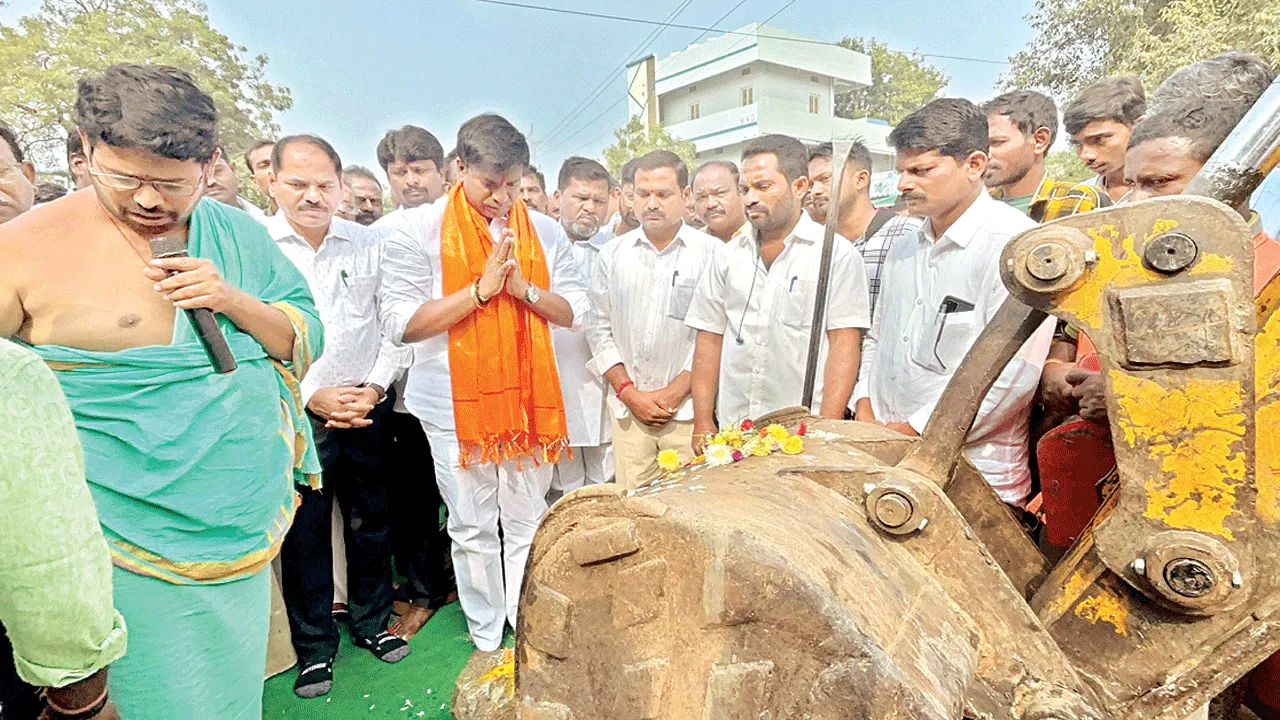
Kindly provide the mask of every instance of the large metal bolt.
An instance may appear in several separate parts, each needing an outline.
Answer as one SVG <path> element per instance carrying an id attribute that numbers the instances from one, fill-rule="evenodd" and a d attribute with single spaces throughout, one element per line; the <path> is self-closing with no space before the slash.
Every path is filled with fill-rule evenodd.
<path id="1" fill-rule="evenodd" d="M 874 510 L 877 521 L 889 528 L 899 528 L 906 524 L 911 518 L 913 511 L 913 507 L 909 499 L 895 492 L 889 492 L 876 499 Z"/>
<path id="2" fill-rule="evenodd" d="M 1159 236 L 1152 240 L 1146 247 L 1143 254 L 1146 262 L 1150 267 L 1160 272 L 1170 274 L 1179 272 L 1192 264 L 1198 255 L 1198 246 L 1190 236 L 1179 232 L 1170 232 Z"/>
<path id="3" fill-rule="evenodd" d="M 1179 595 L 1191 598 L 1203 597 L 1212 591 L 1217 584 L 1217 579 L 1213 570 L 1204 563 L 1198 560 L 1190 558 L 1177 558 L 1168 563 L 1164 570 L 1164 577 L 1170 588 Z"/>
<path id="4" fill-rule="evenodd" d="M 1051 282 L 1065 276 L 1070 262 L 1070 256 L 1066 249 L 1056 242 L 1044 242 L 1032 249 L 1027 257 L 1026 264 L 1028 273 L 1040 281 Z"/>

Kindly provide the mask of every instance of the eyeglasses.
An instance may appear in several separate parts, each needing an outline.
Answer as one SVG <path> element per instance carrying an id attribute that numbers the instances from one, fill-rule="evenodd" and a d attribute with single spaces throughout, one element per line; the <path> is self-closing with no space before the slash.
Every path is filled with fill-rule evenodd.
<path id="1" fill-rule="evenodd" d="M 90 158 L 89 174 L 107 187 L 120 190 L 136 190 L 147 184 L 161 194 L 173 196 L 189 197 L 196 193 L 204 184 L 203 172 L 200 180 L 194 183 L 144 180 L 136 177 L 101 172 L 92 168 L 92 158 Z"/>

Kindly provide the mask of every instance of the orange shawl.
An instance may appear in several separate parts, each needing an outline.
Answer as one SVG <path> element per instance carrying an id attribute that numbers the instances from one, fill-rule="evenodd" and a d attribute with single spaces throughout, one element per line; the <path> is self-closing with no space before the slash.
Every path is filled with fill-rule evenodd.
<path id="1" fill-rule="evenodd" d="M 502 291 L 482 307 L 449 329 L 449 356 L 454 413 L 462 467 L 469 466 L 478 450 L 483 463 L 528 456 L 548 463 L 557 463 L 568 439 L 564 408 L 549 324 L 519 300 Z M 466 289 L 482 276 L 486 262 L 495 245 L 486 219 L 467 201 L 460 182 L 449 196 L 443 219 L 441 256 L 443 293 L 447 295 Z M 509 213 L 508 224 L 516 236 L 513 254 L 523 278 L 545 291 L 550 285 L 550 275 L 543 250 L 524 201 L 517 201 Z"/>

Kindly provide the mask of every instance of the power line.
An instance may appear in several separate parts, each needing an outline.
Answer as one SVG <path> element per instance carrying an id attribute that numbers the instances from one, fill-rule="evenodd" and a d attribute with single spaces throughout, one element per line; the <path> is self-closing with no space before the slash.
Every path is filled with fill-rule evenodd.
<path id="1" fill-rule="evenodd" d="M 593 124 L 625 102 L 628 99 L 624 96 L 582 126 L 572 134 L 564 138 L 546 152 L 550 153 L 564 146 L 572 139 L 593 126 Z"/>
<path id="2" fill-rule="evenodd" d="M 501 0 L 475 0 L 481 3 L 562 14 L 581 16 L 647 25 L 721 33 L 730 35 L 751 36 L 785 41 L 828 46 L 840 46 L 838 43 L 805 38 L 758 34 L 726 29 L 685 24 L 566 9 Z M 1009 65 L 1009 61 L 908 51 L 897 51 L 906 54 L 924 57 L 1000 65 Z"/>
<path id="3" fill-rule="evenodd" d="M 559 121 L 537 144 L 541 146 L 549 142 L 557 135 L 565 131 L 593 103 L 597 100 L 615 78 L 618 71 L 625 70 L 631 58 L 635 57 L 644 51 L 665 31 L 666 27 L 658 26 L 626 56 L 621 64 L 606 74 L 593 90 Z M 685 0 L 664 18 L 664 22 L 673 20 L 677 17 L 691 4 L 693 0 Z"/>
<path id="4" fill-rule="evenodd" d="M 737 4 L 713 23 L 710 25 L 717 26 L 740 8 L 748 0 L 740 0 Z M 703 38 L 706 37 L 709 31 L 703 31 L 701 35 L 700 35 L 690 42 L 690 45 L 695 44 Z"/>
<path id="5" fill-rule="evenodd" d="M 583 126 L 572 135 L 562 141 L 554 147 L 552 151 L 564 146 L 571 139 L 589 128 L 602 117 L 616 108 L 626 100 L 625 96 Z M 768 17 L 764 23 L 771 21 L 794 4 L 798 0 L 789 0 L 788 2 Z M 717 25 L 739 8 L 747 0 L 742 0 L 712 24 Z M 579 146 L 579 150 L 587 145 L 591 145 L 612 130 L 610 128 L 585 145 Z"/>

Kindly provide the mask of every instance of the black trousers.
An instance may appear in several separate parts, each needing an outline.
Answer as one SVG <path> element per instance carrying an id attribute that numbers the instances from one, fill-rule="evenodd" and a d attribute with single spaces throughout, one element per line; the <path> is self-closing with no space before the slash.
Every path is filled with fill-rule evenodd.
<path id="1" fill-rule="evenodd" d="M 35 720 L 41 709 L 37 688 L 23 682 L 16 672 L 12 646 L 8 639 L 4 626 L 0 623 L 0 720 Z"/>
<path id="2" fill-rule="evenodd" d="M 374 423 L 366 428 L 328 429 L 320 418 L 311 416 L 323 477 L 322 491 L 301 488 L 302 501 L 281 551 L 282 589 L 291 629 L 293 644 L 302 668 L 336 656 L 340 635 L 332 617 L 333 583 L 331 527 L 332 503 L 336 497 L 342 510 L 347 558 L 351 634 L 358 638 L 372 638 L 387 628 L 392 606 L 391 544 L 388 475 L 385 471 L 385 458 L 390 445 L 387 418 L 391 413 L 391 402 L 382 402 L 368 415 Z"/>
<path id="3" fill-rule="evenodd" d="M 447 596 L 456 588 L 450 558 L 450 541 L 446 529 L 440 521 L 441 496 L 436 482 L 434 466 L 428 441 L 419 420 L 410 414 L 393 412 L 388 416 L 392 445 L 387 471 L 394 499 L 391 510 L 393 552 L 397 571 L 407 579 L 398 590 L 396 598 L 434 610 L 446 605 Z"/>

